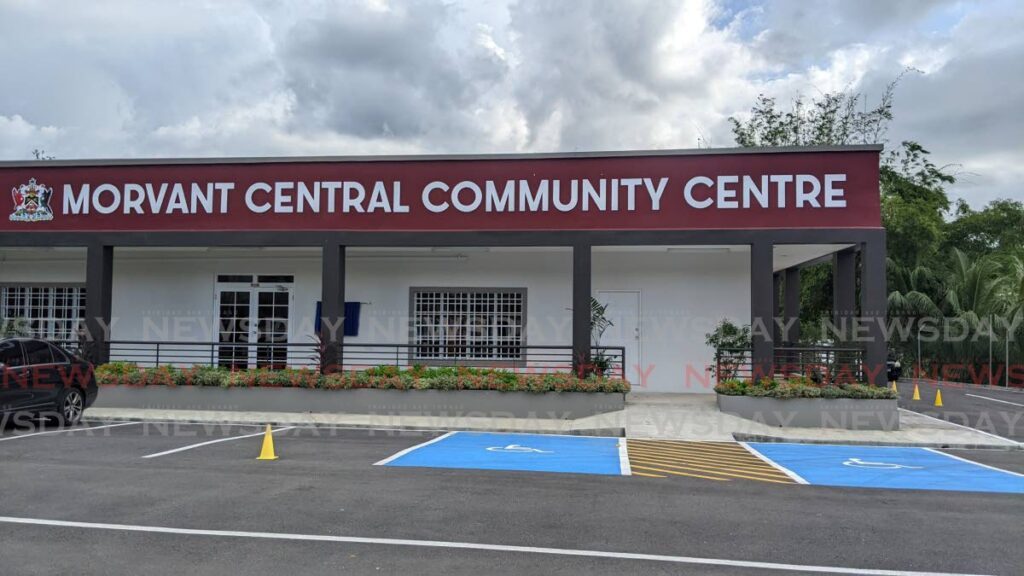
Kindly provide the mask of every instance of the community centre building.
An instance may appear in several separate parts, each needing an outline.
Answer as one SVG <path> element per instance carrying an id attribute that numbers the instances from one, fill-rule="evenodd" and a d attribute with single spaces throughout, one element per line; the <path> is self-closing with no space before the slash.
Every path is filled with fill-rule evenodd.
<path id="1" fill-rule="evenodd" d="M 635 392 L 710 392 L 708 374 L 715 358 L 704 337 L 722 319 L 752 326 L 751 367 L 768 375 L 780 351 L 798 341 L 800 267 L 831 261 L 835 271 L 834 316 L 863 321 L 861 348 L 869 379 L 884 379 L 885 345 L 885 234 L 880 222 L 879 146 L 825 147 L 452 156 L 241 158 L 0 162 L 0 187 L 11 195 L 0 215 L 0 317 L 45 338 L 87 344 L 94 361 L 125 360 L 146 364 L 217 365 L 235 368 L 320 365 L 327 360 L 345 369 L 384 364 L 498 366 L 518 370 L 568 369 L 595 364 L 629 379 Z"/>

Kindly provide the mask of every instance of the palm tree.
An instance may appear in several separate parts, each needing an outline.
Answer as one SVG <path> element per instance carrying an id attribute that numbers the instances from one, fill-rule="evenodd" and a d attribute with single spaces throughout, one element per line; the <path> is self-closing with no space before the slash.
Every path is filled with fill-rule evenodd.
<path id="1" fill-rule="evenodd" d="M 988 364 L 989 351 L 991 344 L 994 317 L 1004 318 L 1011 307 L 1005 296 L 1006 277 L 1001 275 L 1000 264 L 995 258 L 988 257 L 972 260 L 958 249 L 953 249 L 952 269 L 945 283 L 946 288 L 940 304 L 946 319 L 955 319 L 957 324 L 964 329 L 963 334 L 955 334 L 956 338 L 944 339 L 939 342 L 939 358 L 965 365 L 966 369 Z M 968 378 L 969 373 L 960 375 Z"/>

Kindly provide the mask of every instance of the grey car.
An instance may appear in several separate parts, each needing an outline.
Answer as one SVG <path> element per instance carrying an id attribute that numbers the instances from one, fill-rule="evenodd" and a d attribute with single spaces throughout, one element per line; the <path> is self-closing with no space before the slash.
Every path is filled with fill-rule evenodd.
<path id="1" fill-rule="evenodd" d="M 49 341 L 36 338 L 15 337 L 0 340 L 0 416 L 5 422 L 17 415 L 52 417 L 62 425 L 71 425 L 79 422 L 85 410 L 95 402 L 98 392 L 93 366 L 90 362 Z"/>

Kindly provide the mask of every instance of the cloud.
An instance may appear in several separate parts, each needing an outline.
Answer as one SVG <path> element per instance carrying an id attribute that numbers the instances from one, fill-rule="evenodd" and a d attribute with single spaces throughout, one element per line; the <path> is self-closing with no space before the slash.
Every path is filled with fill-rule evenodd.
<path id="1" fill-rule="evenodd" d="M 1024 7 L 1008 0 L 981 4 L 927 0 L 810 3 L 800 0 L 573 1 L 495 0 L 438 3 L 415 0 L 315 0 L 133 1 L 99 0 L 53 4 L 28 0 L 0 2 L 0 69 L 5 70 L 5 89 L 0 94 L 0 155 L 23 159 L 40 147 L 62 158 L 76 157 L 430 153 L 672 148 L 733 145 L 727 117 L 747 112 L 759 93 L 776 96 L 782 104 L 799 95 L 850 88 L 876 99 L 885 85 L 910 65 L 922 72 L 906 75 L 897 92 L 890 145 L 913 138 L 932 150 L 938 164 L 960 164 L 964 179 L 950 191 L 977 204 L 998 196 L 1019 196 L 1022 114 L 1014 105 L 1024 97 Z"/>

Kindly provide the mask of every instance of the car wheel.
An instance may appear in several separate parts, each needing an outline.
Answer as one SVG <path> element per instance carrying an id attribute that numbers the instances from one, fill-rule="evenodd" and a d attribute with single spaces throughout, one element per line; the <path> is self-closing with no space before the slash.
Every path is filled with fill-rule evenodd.
<path id="1" fill-rule="evenodd" d="M 58 406 L 58 420 L 61 425 L 66 426 L 74 425 L 80 422 L 84 411 L 84 397 L 80 390 L 76 388 L 70 388 L 65 391 Z"/>

